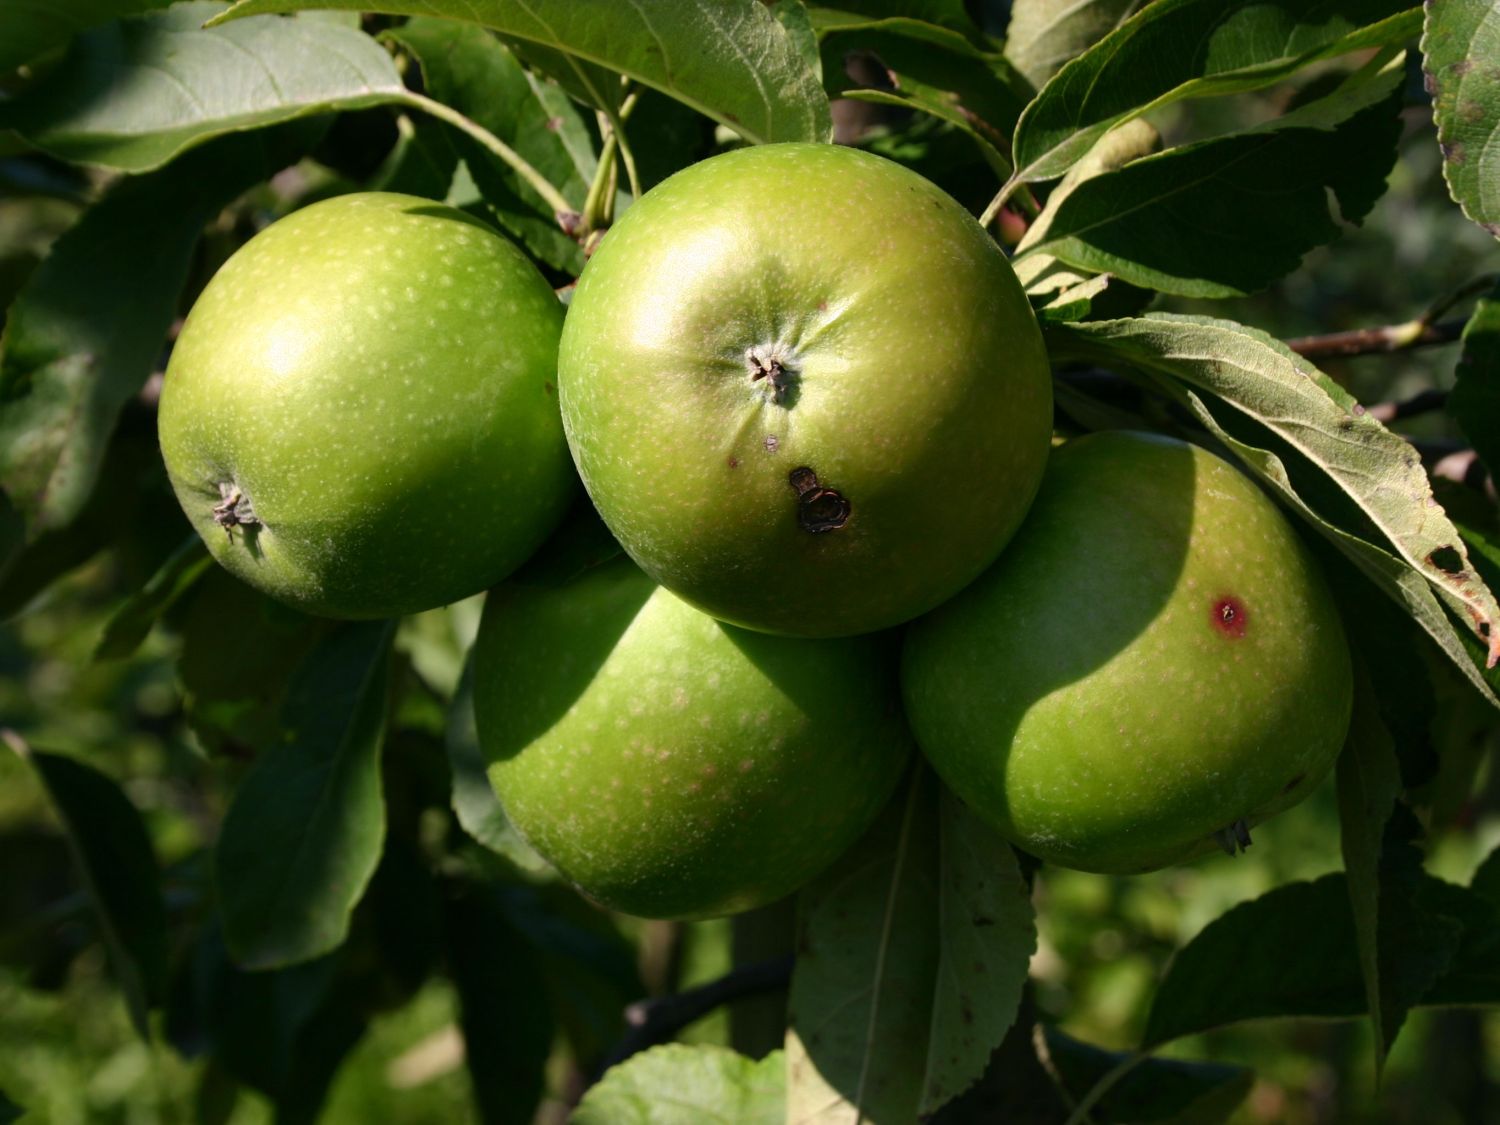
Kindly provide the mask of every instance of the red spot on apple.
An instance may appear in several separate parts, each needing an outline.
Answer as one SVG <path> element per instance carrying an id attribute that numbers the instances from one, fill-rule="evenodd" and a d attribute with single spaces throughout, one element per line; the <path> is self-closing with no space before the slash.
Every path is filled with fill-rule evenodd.
<path id="1" fill-rule="evenodd" d="M 1231 594 L 1215 598 L 1212 609 L 1211 620 L 1214 626 L 1225 636 L 1239 638 L 1244 636 L 1248 622 L 1248 614 L 1242 602 Z"/>

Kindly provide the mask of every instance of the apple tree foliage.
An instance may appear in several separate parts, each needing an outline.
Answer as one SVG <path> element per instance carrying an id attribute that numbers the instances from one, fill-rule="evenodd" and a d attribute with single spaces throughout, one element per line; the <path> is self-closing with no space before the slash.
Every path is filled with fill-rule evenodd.
<path id="1" fill-rule="evenodd" d="M 1403 143 L 1430 147 L 1461 214 L 1500 237 L 1500 11 L 1488 0 L 1012 0 L 841 0 L 385 0 L 60 0 L 0 7 L 0 200 L 26 203 L 19 226 L 0 211 L 0 614 L 16 622 L 83 596 L 76 576 L 107 558 L 112 613 L 76 659 L 105 667 L 163 642 L 177 662 L 167 724 L 212 786 L 203 846 L 164 848 L 142 811 L 155 800 L 122 758 L 89 757 L 34 709 L 0 716 L 13 762 L 47 803 L 74 862 L 74 898 L 11 916 L 28 892 L 1 895 L 0 959 L 32 967 L 100 948 L 138 1034 L 203 1063 L 200 1103 L 226 1115 L 239 1087 L 260 1091 L 286 1121 L 314 1121 L 341 1063 L 375 1021 L 438 976 L 452 982 L 478 1119 L 528 1122 L 544 1097 L 571 1105 L 576 1122 L 1221 1121 L 1243 1102 L 1253 1075 L 1232 1061 L 1157 1057 L 1176 1040 L 1243 1021 L 1292 1016 L 1369 1020 L 1378 1071 L 1414 1008 L 1500 1004 L 1500 861 L 1493 854 L 1466 885 L 1430 873 L 1423 841 L 1460 819 L 1482 761 L 1442 729 L 1469 715 L 1468 745 L 1492 736 L 1500 703 L 1500 518 L 1485 465 L 1500 468 L 1500 288 L 1481 274 L 1451 294 L 1417 293 L 1408 322 L 1286 342 L 1211 306 L 1288 283 L 1375 211 Z M 1234 904 L 1175 951 L 1130 1050 L 1092 1046 L 1039 1019 L 1028 970 L 1038 943 L 1033 893 L 1049 873 L 999 840 L 920 769 L 864 840 L 800 893 L 794 936 L 701 989 L 627 1008 L 660 983 L 624 936 L 635 925 L 584 905 L 510 829 L 482 774 L 465 659 L 478 622 L 473 602 L 393 623 L 335 625 L 277 606 L 215 569 L 173 505 L 153 440 L 158 376 L 181 316 L 218 264 L 261 225 L 319 197 L 364 188 L 408 192 L 457 205 L 513 237 L 563 293 L 612 219 L 669 173 L 733 145 L 839 139 L 909 163 L 972 209 L 1008 249 L 1044 329 L 1055 372 L 1060 431 L 1142 427 L 1185 436 L 1231 457 L 1291 513 L 1330 573 L 1357 658 L 1355 718 L 1335 774 L 1341 869 Z M 1457 367 L 1416 399 L 1363 405 L 1318 363 L 1457 342 Z M 754 990 L 785 999 L 784 1047 L 760 1055 L 667 1041 L 714 1005 Z M 515 580 L 559 586 L 611 554 L 583 517 L 562 530 Z M 1446 410 L 1456 445 L 1397 424 L 1432 408 Z M 0 1121 L 26 1107 L 0 1058 Z"/>

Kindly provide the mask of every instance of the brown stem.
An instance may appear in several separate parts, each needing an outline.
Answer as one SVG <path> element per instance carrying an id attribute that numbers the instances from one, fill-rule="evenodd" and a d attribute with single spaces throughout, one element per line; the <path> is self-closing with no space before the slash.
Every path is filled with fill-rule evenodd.
<path id="1" fill-rule="evenodd" d="M 1288 340 L 1287 345 L 1294 351 L 1307 358 L 1318 359 L 1389 353 L 1450 343 L 1460 338 L 1465 322 L 1459 319 L 1432 324 L 1419 320 L 1403 324 L 1348 331 Z"/>
<path id="2" fill-rule="evenodd" d="M 640 1000 L 628 1006 L 625 1011 L 627 1030 L 599 1067 L 601 1072 L 643 1050 L 669 1041 L 681 1030 L 721 1005 L 746 997 L 773 991 L 786 986 L 791 974 L 793 957 L 789 955 L 738 967 L 724 976 L 700 986 L 670 995 Z"/>

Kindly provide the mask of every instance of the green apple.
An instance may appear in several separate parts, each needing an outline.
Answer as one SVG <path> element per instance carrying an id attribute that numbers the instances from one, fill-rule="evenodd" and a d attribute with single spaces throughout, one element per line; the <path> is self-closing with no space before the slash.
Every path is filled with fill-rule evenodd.
<path id="1" fill-rule="evenodd" d="M 757 630 L 808 636 L 848 635 L 888 627 L 933 607 L 967 584 L 991 562 L 1018 525 L 1034 494 L 1049 448 L 1051 417 L 1050 373 L 1038 326 L 1005 257 L 973 218 L 939 188 L 904 167 L 867 153 L 833 145 L 783 144 L 741 149 L 692 165 L 644 195 L 606 236 L 582 274 L 567 317 L 559 360 L 560 401 L 572 454 L 595 506 L 627 551 L 652 578 L 715 617 Z"/>
<path id="2" fill-rule="evenodd" d="M 555 590 L 506 585 L 490 592 L 475 647 L 474 690 L 477 729 L 493 786 L 516 830 L 588 897 L 612 909 L 646 917 L 697 918 L 740 912 L 775 900 L 795 890 L 839 856 L 877 816 L 910 757 L 911 741 L 897 704 L 896 651 L 891 635 L 820 641 L 769 636 L 728 626 L 693 609 L 620 557 Z"/>
<path id="3" fill-rule="evenodd" d="M 919 743 L 949 786 L 1014 844 L 1060 865 L 1103 873 L 1155 869 L 1215 849 L 1248 846 L 1250 826 L 1303 799 L 1330 767 L 1343 741 L 1351 709 L 1351 665 L 1341 623 L 1319 572 L 1282 514 L 1246 477 L 1222 460 L 1196 447 L 1160 436 L 1112 432 L 1077 439 L 1056 451 L 1028 520 L 1004 555 L 979 581 L 909 630 L 901 669 L 906 710 Z"/>
<path id="4" fill-rule="evenodd" d="M 333 617 L 372 618 L 415 612 L 466 597 L 498 581 L 525 560 L 562 516 L 575 487 L 555 397 L 555 362 L 563 309 L 540 272 L 508 240 L 461 211 L 413 196 L 369 193 L 340 196 L 305 208 L 261 231 L 225 264 L 195 303 L 174 350 L 160 400 L 159 437 L 169 476 L 184 510 L 219 562 L 245 581 L 299 610 Z"/>

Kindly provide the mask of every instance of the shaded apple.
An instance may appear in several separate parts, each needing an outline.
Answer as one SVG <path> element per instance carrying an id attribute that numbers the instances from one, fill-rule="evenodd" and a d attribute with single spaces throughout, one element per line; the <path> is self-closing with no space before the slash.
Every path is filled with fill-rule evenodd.
<path id="1" fill-rule="evenodd" d="M 912 745 L 898 708 L 895 640 L 890 634 L 826 641 L 766 636 L 724 624 L 688 606 L 621 556 L 562 587 L 546 589 L 509 585 L 490 592 L 475 649 L 475 706 L 480 742 L 495 790 L 515 828 L 589 898 L 613 909 L 646 917 L 699 918 L 743 911 L 775 900 L 797 889 L 840 855 L 873 820 L 899 780 Z"/>
<path id="2" fill-rule="evenodd" d="M 1351 659 L 1330 593 L 1306 550 L 1274 504 L 1234 467 L 1197 447 L 1155 435 L 1109 432 L 1074 440 L 1055 452 L 1033 510 L 1012 546 L 979 581 L 909 630 L 903 658 L 903 694 L 917 741 L 951 788 L 1015 844 L 1049 861 L 1090 871 L 1127 872 L 1152 869 L 1222 847 L 1232 852 L 1248 844 L 1251 826 L 1304 798 L 1332 766 L 1346 731 L 1351 707 Z"/>

